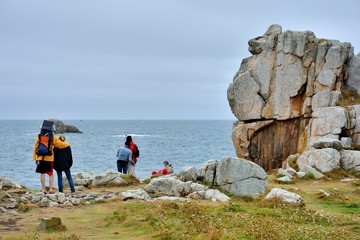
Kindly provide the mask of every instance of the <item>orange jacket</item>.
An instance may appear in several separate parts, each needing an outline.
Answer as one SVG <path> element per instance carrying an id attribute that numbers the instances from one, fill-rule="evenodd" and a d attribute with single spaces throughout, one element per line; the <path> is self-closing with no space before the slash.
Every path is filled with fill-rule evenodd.
<path id="1" fill-rule="evenodd" d="M 53 162 L 54 160 L 53 148 L 52 151 L 52 155 L 46 156 L 40 156 L 36 155 L 36 149 L 38 145 L 39 139 L 37 136 L 36 141 L 34 146 L 33 155 L 33 160 L 37 161 L 41 161 L 41 160 Z M 53 140 L 52 147 L 56 147 L 60 149 L 61 149 L 65 148 L 69 146 L 69 143 L 65 142 L 62 141 L 57 138 L 53 132 Z"/>

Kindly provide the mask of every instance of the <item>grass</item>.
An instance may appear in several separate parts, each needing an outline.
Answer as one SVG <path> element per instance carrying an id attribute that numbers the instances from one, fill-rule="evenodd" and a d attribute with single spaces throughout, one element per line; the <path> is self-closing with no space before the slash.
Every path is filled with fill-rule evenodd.
<path id="1" fill-rule="evenodd" d="M 353 105 L 360 104 L 360 96 L 354 91 L 347 90 L 343 90 L 342 93 L 342 97 L 339 102 L 339 106 L 344 107 L 345 107 Z"/>
<path id="2" fill-rule="evenodd" d="M 99 204 L 85 205 L 73 208 L 31 208 L 18 216 L 11 216 L 11 219 L 17 220 L 17 231 L 3 229 L 0 224 L 0 240 L 11 239 L 66 239 L 70 240 L 85 239 L 156 239 L 163 240 L 180 239 L 312 239 L 359 239 L 360 229 L 360 187 L 349 182 L 341 182 L 337 179 L 317 180 L 297 180 L 291 185 L 278 184 L 274 180 L 276 176 L 272 174 L 269 178 L 267 193 L 272 187 L 278 187 L 298 194 L 302 196 L 304 203 L 300 205 L 285 204 L 276 198 L 266 201 L 263 196 L 257 197 L 233 197 L 231 201 L 227 203 L 193 200 L 189 202 L 174 202 L 158 201 L 154 202 L 136 201 L 122 201 L 118 199 Z M 36 227 L 39 223 L 39 218 L 52 216 L 60 217 L 66 230 L 58 232 L 36 231 Z M 320 189 L 330 193 L 330 197 L 319 198 L 318 194 Z M 118 188 L 106 189 L 106 191 L 123 191 Z M 0 221 L 10 217 L 7 215 L 0 215 Z"/>

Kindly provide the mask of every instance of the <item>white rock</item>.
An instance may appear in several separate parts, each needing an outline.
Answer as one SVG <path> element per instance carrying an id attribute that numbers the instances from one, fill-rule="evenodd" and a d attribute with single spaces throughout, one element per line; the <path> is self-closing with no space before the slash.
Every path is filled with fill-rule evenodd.
<path id="1" fill-rule="evenodd" d="M 196 181 L 197 179 L 197 171 L 195 167 L 191 166 L 185 166 L 180 170 L 179 175 L 180 180 L 185 181 Z"/>
<path id="2" fill-rule="evenodd" d="M 287 172 L 289 171 L 279 168 L 277 174 L 287 176 L 291 181 L 292 175 L 289 173 Z"/>
<path id="3" fill-rule="evenodd" d="M 270 192 L 266 195 L 265 199 L 268 200 L 272 198 L 277 197 L 282 199 L 282 201 L 289 203 L 300 204 L 302 201 L 302 199 L 300 195 L 287 191 L 283 189 L 277 188 L 272 188 Z"/>
<path id="4" fill-rule="evenodd" d="M 297 165 L 301 168 L 307 165 L 314 167 L 316 167 L 319 169 L 323 172 L 331 172 L 336 169 L 340 168 L 340 153 L 336 150 L 332 148 L 325 148 L 323 149 L 314 149 L 307 151 L 300 155 L 298 159 L 297 160 Z"/>
<path id="5" fill-rule="evenodd" d="M 348 137 L 341 137 L 341 138 L 340 140 L 342 145 L 344 149 L 348 149 L 351 148 L 352 144 L 352 139 Z"/>
<path id="6" fill-rule="evenodd" d="M 151 198 L 145 190 L 141 189 L 138 189 L 134 190 L 129 190 L 124 192 L 120 192 L 120 195 L 124 200 L 133 199 L 147 200 L 151 199 Z"/>
<path id="7" fill-rule="evenodd" d="M 293 180 L 291 178 L 287 176 L 282 176 L 284 177 L 276 178 L 277 181 L 287 183 L 285 182 L 290 182 Z"/>
<path id="8" fill-rule="evenodd" d="M 305 174 L 310 173 L 312 173 L 316 179 L 319 179 L 325 176 L 323 174 L 319 172 L 315 169 L 308 165 L 306 165 L 304 166 L 300 169 L 300 172 L 304 172 Z"/>
<path id="9" fill-rule="evenodd" d="M 347 170 L 350 169 L 354 169 L 358 167 L 360 167 L 360 151 L 344 150 L 342 151 L 341 152 L 341 156 L 340 163 L 342 168 Z"/>

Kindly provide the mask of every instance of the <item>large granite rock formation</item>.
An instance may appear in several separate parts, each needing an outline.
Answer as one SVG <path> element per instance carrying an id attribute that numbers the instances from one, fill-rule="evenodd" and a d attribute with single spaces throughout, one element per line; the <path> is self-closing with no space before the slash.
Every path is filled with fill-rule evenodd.
<path id="1" fill-rule="evenodd" d="M 360 147 L 360 106 L 338 107 L 343 92 L 352 92 L 360 94 L 360 55 L 356 56 L 350 43 L 344 43 L 337 41 L 318 38 L 310 31 L 301 32 L 295 31 L 289 31 L 282 32 L 281 26 L 272 24 L 263 36 L 249 40 L 249 50 L 252 56 L 243 60 L 240 67 L 228 89 L 227 96 L 232 112 L 238 120 L 233 126 L 232 139 L 238 157 L 249 159 L 267 170 L 281 167 L 282 163 L 289 155 L 318 149 L 318 151 L 307 153 L 307 156 L 336 156 L 337 159 L 328 166 L 321 163 L 323 169 L 328 170 L 336 168 L 342 165 L 350 165 L 341 162 L 341 159 L 349 159 L 347 151 L 345 157 L 335 154 L 327 155 L 331 150 L 322 150 L 320 142 L 324 139 L 331 139 L 340 141 L 349 149 L 349 139 L 351 148 Z M 336 151 L 341 155 L 342 151 L 337 143 L 326 143 L 336 147 Z M 307 162 L 303 156 L 302 161 Z M 353 159 L 358 156 L 353 154 Z"/>

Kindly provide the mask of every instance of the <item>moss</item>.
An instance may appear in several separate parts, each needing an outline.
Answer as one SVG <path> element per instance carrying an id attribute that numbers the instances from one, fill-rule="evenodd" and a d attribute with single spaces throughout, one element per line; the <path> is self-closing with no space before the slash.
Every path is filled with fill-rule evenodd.
<path id="1" fill-rule="evenodd" d="M 130 185 L 136 185 L 140 183 L 139 178 L 138 180 L 135 176 L 126 174 L 122 174 L 121 177 L 124 180 Z"/>
<path id="2" fill-rule="evenodd" d="M 301 179 L 306 180 L 314 180 L 315 179 L 315 175 L 311 172 L 307 172 L 309 173 L 306 173 L 304 177 Z"/>

